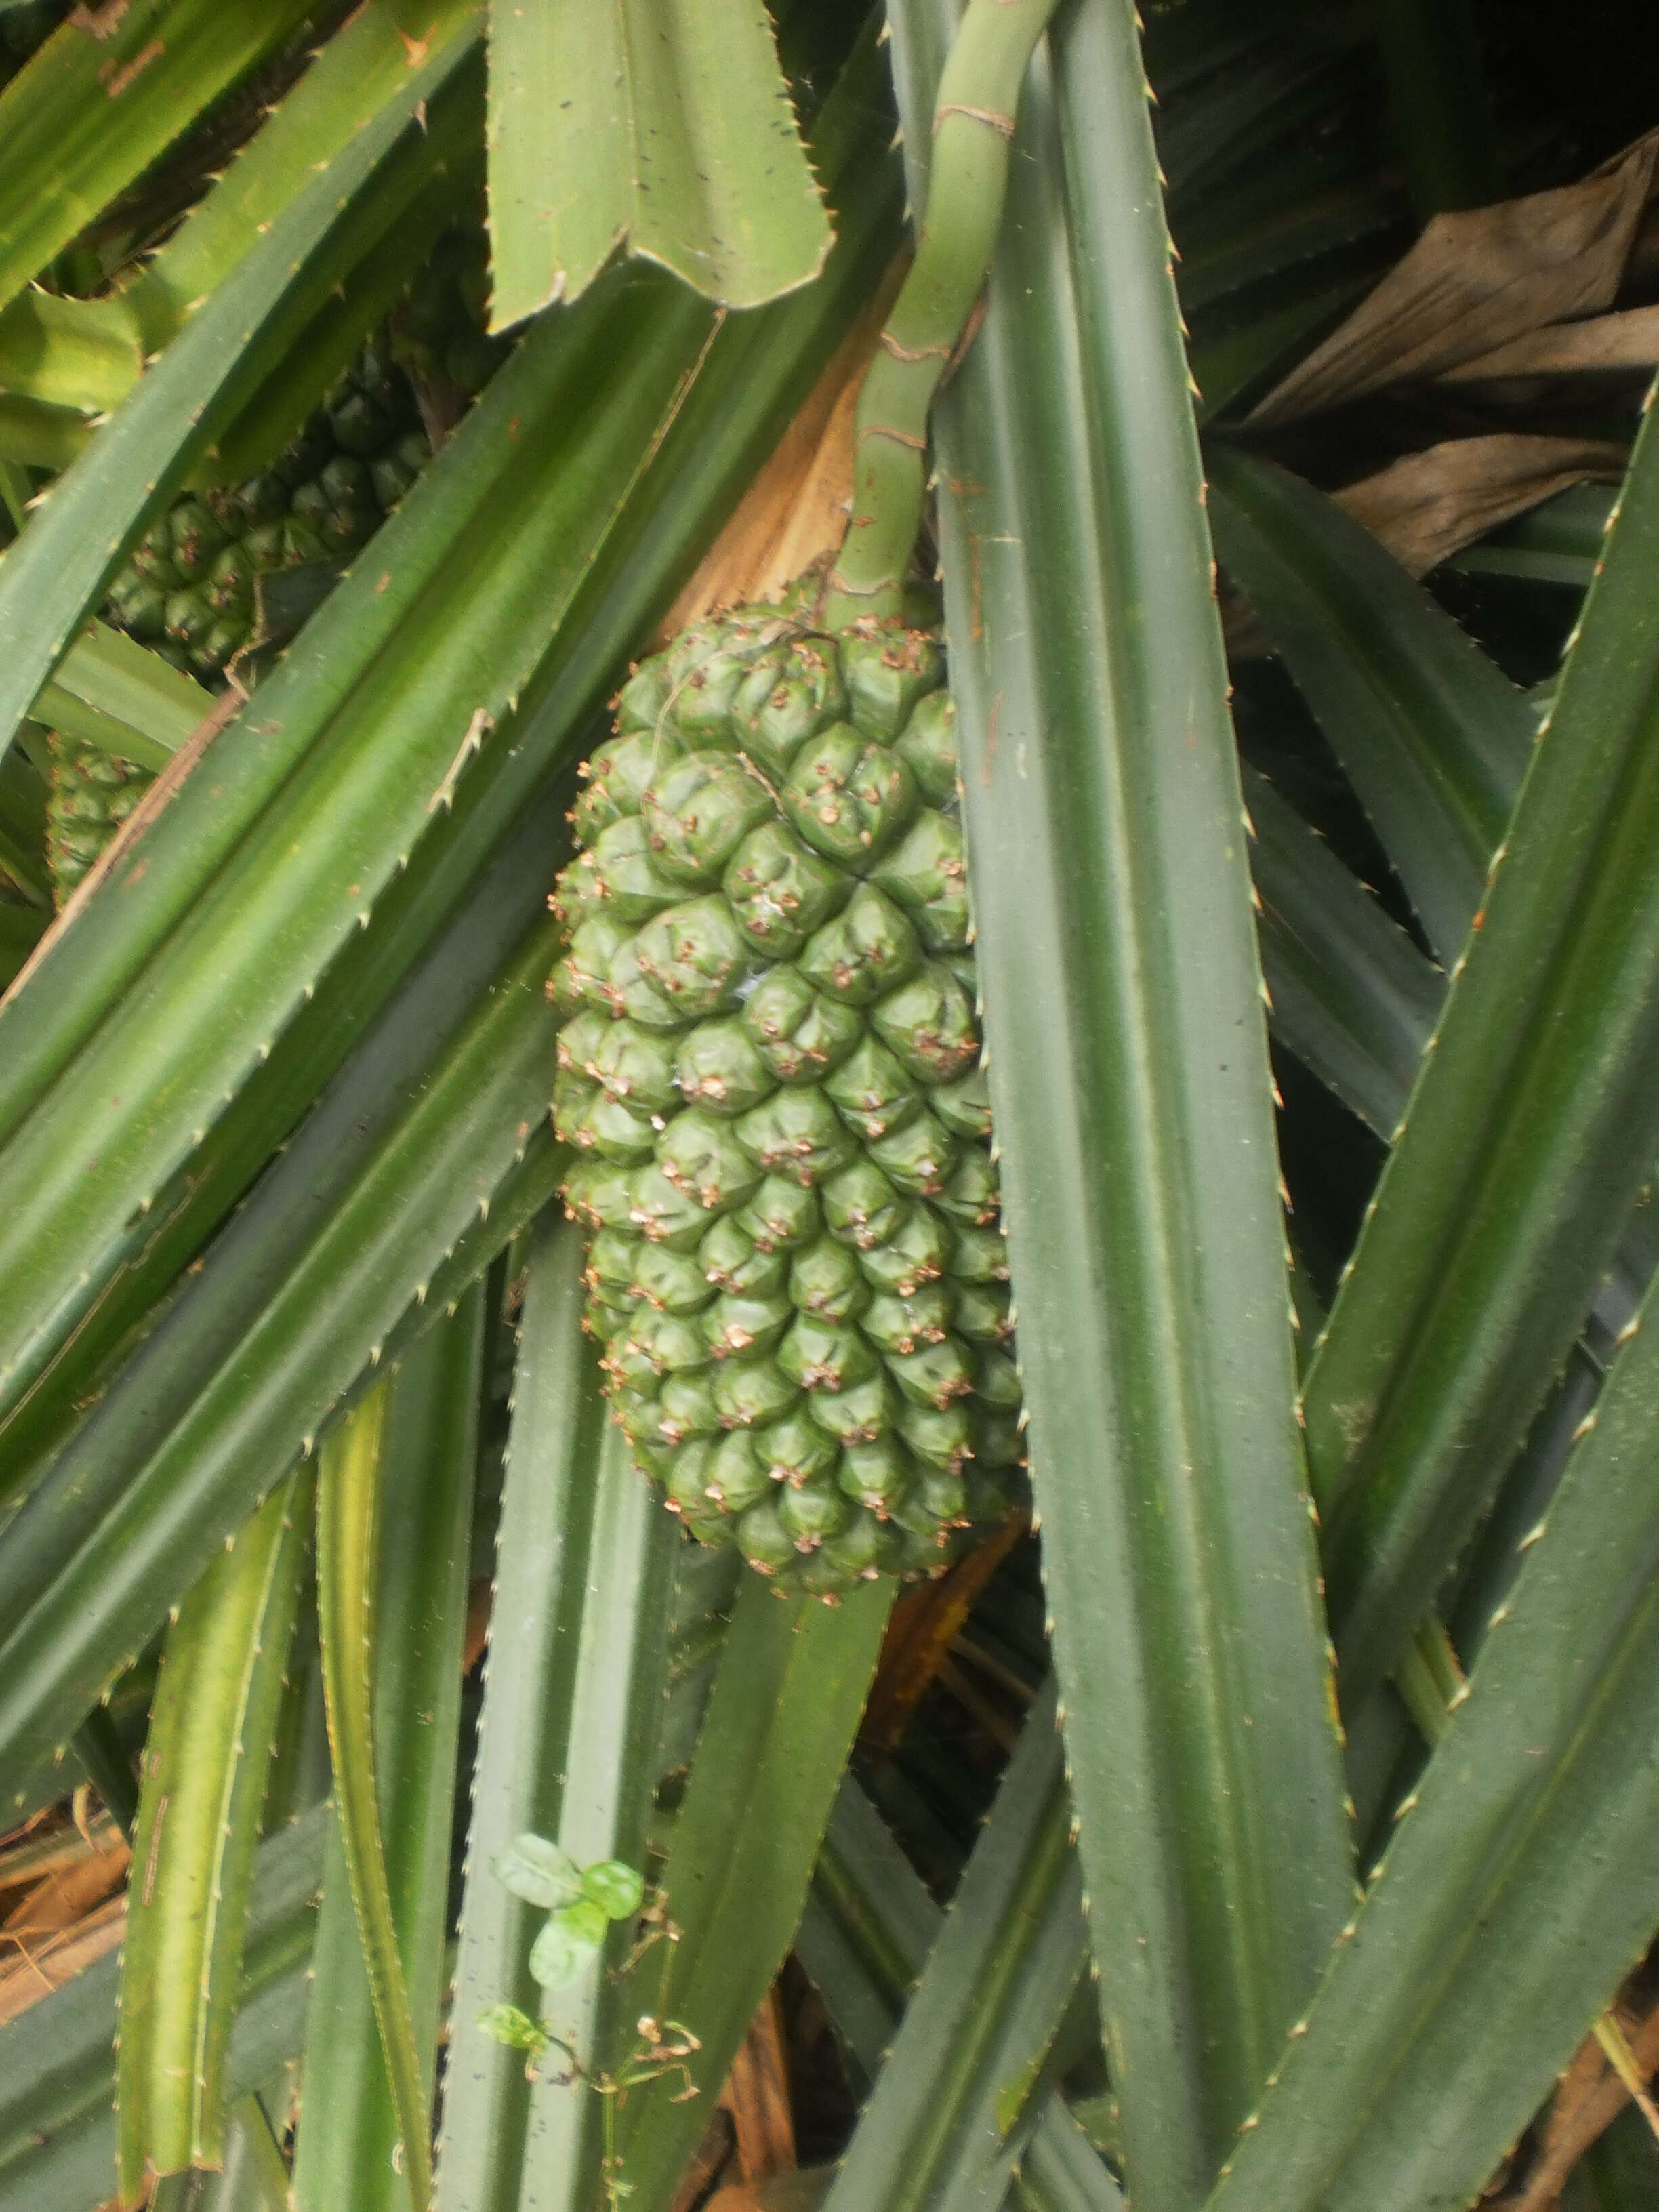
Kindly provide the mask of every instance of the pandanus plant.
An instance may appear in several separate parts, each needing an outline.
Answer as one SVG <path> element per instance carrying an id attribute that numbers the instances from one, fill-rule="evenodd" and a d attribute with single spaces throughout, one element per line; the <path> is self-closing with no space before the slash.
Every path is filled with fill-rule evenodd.
<path id="1" fill-rule="evenodd" d="M 1150 2212 L 1650 2202 L 1646 2074 L 1659 2055 L 1644 1950 L 1659 1925 L 1659 1530 L 1644 1189 L 1659 1138 L 1657 457 L 1639 395 L 1650 143 L 1602 165 L 1534 125 L 1517 219 L 1468 16 L 1245 21 L 1220 0 L 1133 14 L 1121 0 L 895 0 L 884 27 L 863 8 L 429 6 L 52 9 L 12 15 L 0 100 L 0 1776 L 13 1832 L 0 1841 L 0 2204 L 316 2208 L 1146 2208 Z M 1406 175 L 1376 150 L 1383 83 Z"/>

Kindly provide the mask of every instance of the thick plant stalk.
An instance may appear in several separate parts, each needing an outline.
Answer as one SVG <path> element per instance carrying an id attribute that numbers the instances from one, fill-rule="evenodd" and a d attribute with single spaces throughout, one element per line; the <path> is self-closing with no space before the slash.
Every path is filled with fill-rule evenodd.
<path id="1" fill-rule="evenodd" d="M 895 618 L 921 518 L 928 411 L 988 275 L 1001 222 L 1018 94 L 1035 46 L 1058 0 L 973 0 L 957 35 L 940 82 L 934 118 L 930 201 L 910 274 L 901 291 L 860 392 L 855 426 L 855 491 L 852 516 L 825 601 L 824 620 L 834 629 L 862 617 Z"/>

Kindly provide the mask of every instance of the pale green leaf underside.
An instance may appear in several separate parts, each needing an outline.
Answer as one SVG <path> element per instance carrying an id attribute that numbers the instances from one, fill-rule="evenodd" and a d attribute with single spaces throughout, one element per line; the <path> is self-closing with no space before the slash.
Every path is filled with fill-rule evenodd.
<path id="1" fill-rule="evenodd" d="M 216 2162 L 222 2154 L 227 2093 L 224 2060 L 242 1974 L 244 1923 L 267 1759 L 304 1562 L 311 1485 L 296 1474 L 276 1489 L 231 1547 L 213 1562 L 180 1611 L 167 1643 L 147 1747 L 135 1863 L 142 1870 L 130 1902 L 122 1972 L 118 2112 L 120 2174 L 125 2193 L 137 2195 L 149 2177 Z"/>
<path id="2" fill-rule="evenodd" d="M 517 0 L 492 0 L 489 27 L 489 194 L 495 284 L 492 328 L 504 330 L 556 300 L 577 297 L 623 241 L 632 253 L 659 262 L 702 294 L 730 307 L 753 307 L 812 280 L 831 243 L 830 224 L 805 157 L 761 0 L 730 0 L 716 9 L 702 0 L 547 0 L 538 8 Z"/>
<path id="3" fill-rule="evenodd" d="M 415 2212 L 424 2212 L 431 2191 L 430 2112 L 392 1900 L 376 1782 L 372 1691 L 376 1583 L 388 1389 L 382 1382 L 323 1449 L 318 1493 L 319 1605 L 330 1743 L 343 1853 L 365 1970 L 404 2149 L 404 2160 Z"/>

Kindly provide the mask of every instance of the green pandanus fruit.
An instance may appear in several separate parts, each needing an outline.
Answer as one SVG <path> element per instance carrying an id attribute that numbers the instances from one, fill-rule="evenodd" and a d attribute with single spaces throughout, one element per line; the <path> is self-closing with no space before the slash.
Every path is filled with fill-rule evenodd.
<path id="1" fill-rule="evenodd" d="M 293 635 L 395 507 L 431 458 L 415 382 L 442 378 L 447 410 L 479 391 L 507 349 L 483 334 L 488 280 L 483 234 L 460 230 L 447 234 L 392 318 L 389 333 L 363 346 L 297 439 L 269 467 L 238 485 L 185 494 L 149 530 L 112 586 L 104 613 L 113 623 L 211 685 L 230 675 L 251 689 L 264 659 Z M 64 904 L 150 786 L 152 771 L 52 732 L 48 854 L 57 902 Z"/>
<path id="2" fill-rule="evenodd" d="M 152 772 L 56 730 L 49 732 L 50 780 L 47 803 L 48 864 L 57 903 L 63 907 L 137 805 L 154 779 Z"/>
<path id="3" fill-rule="evenodd" d="M 833 574 L 802 579 L 777 605 L 740 607 L 695 626 L 635 671 L 615 702 L 617 735 L 595 755 L 573 816 L 578 848 L 556 892 L 568 946 L 550 988 L 562 1013 L 554 1119 L 576 1155 L 565 1202 L 589 1231 L 586 1322 L 601 1345 L 608 1394 L 637 1462 L 697 1538 L 732 1545 L 778 1583 L 830 1597 L 861 1578 L 937 1571 L 956 1529 L 1003 1513 L 1020 1478 L 1023 1418 L 979 1020 L 953 720 L 943 642 L 906 582 L 923 502 L 927 410 L 988 269 L 999 220 L 1018 82 L 1054 0 L 972 0 L 941 85 L 929 222 L 860 401 L 854 514 Z"/>
<path id="4" fill-rule="evenodd" d="M 112 586 L 104 612 L 111 621 L 209 684 L 222 684 L 228 668 L 250 686 L 254 676 L 245 649 L 256 645 L 274 648 L 330 591 L 343 568 L 375 532 L 430 457 L 408 379 L 378 345 L 365 346 L 302 434 L 268 469 L 234 488 L 188 493 L 150 527 Z M 55 732 L 50 735 L 49 861 L 57 902 L 64 905 L 154 781 L 152 771 Z"/>
<path id="5" fill-rule="evenodd" d="M 380 344 L 365 346 L 298 439 L 270 466 L 241 484 L 188 494 L 150 527 L 110 588 L 110 619 L 204 681 L 215 682 L 259 630 L 261 582 L 287 571 L 312 568 L 323 574 L 344 565 L 365 544 L 425 464 L 429 452 L 409 382 Z"/>

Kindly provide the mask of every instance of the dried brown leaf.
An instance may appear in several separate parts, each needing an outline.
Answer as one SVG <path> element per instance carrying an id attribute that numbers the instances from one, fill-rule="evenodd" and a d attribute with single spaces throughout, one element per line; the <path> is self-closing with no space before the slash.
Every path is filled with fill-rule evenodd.
<path id="1" fill-rule="evenodd" d="M 1414 246 L 1341 325 L 1252 410 L 1252 423 L 1279 423 L 1316 414 L 1402 380 L 1438 376 L 1547 325 L 1602 313 L 1613 306 L 1654 183 L 1659 131 L 1644 136 L 1612 162 L 1575 185 L 1471 211 L 1436 216 Z"/>
<path id="2" fill-rule="evenodd" d="M 1626 456 L 1623 445 L 1608 441 L 1502 434 L 1449 441 L 1409 455 L 1334 495 L 1337 504 L 1379 538 L 1413 575 L 1420 577 L 1455 551 L 1571 485 L 1586 479 L 1617 483 L 1623 476 Z"/>
<path id="3" fill-rule="evenodd" d="M 843 534 L 852 490 L 852 426 L 860 383 L 905 270 L 901 258 L 890 270 L 882 287 L 842 342 L 806 399 L 711 549 L 678 598 L 658 633 L 661 643 L 720 606 L 774 596 L 818 557 L 836 549 Z"/>
<path id="4" fill-rule="evenodd" d="M 1586 2039 L 1561 2081 L 1545 2122 L 1540 2149 L 1518 2195 L 1504 2200 L 1504 2212 L 1552 2212 L 1571 2170 L 1620 2113 L 1629 2099 L 1593 2034 Z M 1659 2002 L 1639 2018 L 1620 2008 L 1615 2010 L 1639 2071 L 1650 2081 L 1659 2069 Z"/>
<path id="5" fill-rule="evenodd" d="M 736 2163 L 741 2181 L 751 2182 L 796 2171 L 797 2157 L 779 1996 L 775 1985 L 764 1999 L 732 2063 L 719 2101 L 732 2117 L 736 2136 Z"/>
<path id="6" fill-rule="evenodd" d="M 1026 1517 L 1015 1512 L 955 1562 L 944 1576 L 903 1592 L 895 1604 L 859 1740 L 878 1757 L 895 1751 L 920 1700 L 939 1672 L 976 1601 L 995 1571 L 1027 1530 Z"/>
<path id="7" fill-rule="evenodd" d="M 1442 373 L 1441 382 L 1460 384 L 1648 370 L 1659 365 L 1659 304 L 1621 311 L 1543 328 L 1513 339 Z"/>
<path id="8" fill-rule="evenodd" d="M 21 1948 L 0 1962 L 0 2026 L 16 2017 L 97 1960 L 119 1947 L 125 1928 L 125 1899 L 124 1893 L 109 1899 L 72 1927 L 27 1941 Z"/>

